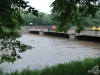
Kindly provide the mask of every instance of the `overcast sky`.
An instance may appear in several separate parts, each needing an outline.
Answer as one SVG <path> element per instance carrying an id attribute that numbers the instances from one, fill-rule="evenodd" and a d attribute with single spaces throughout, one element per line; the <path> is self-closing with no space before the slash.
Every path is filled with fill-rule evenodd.
<path id="1" fill-rule="evenodd" d="M 24 1 L 29 1 L 30 3 L 28 4 L 36 8 L 39 12 L 50 13 L 51 9 L 49 6 L 50 6 L 50 4 L 55 0 L 26 0 Z"/>

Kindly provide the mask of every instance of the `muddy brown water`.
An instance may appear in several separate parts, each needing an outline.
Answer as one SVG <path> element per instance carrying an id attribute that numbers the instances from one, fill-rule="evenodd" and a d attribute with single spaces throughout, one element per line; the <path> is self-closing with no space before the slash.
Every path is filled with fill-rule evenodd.
<path id="1" fill-rule="evenodd" d="M 6 71 L 17 70 L 15 69 L 20 70 L 21 70 L 28 67 L 31 69 L 35 69 L 39 68 L 40 69 L 45 67 L 46 66 L 50 66 L 55 65 L 59 63 L 70 62 L 68 61 L 77 60 L 81 60 L 88 57 L 95 57 L 100 56 L 100 45 L 99 45 L 100 43 L 94 42 L 84 41 L 78 40 L 72 41 L 67 38 L 58 37 L 52 36 L 41 36 L 34 34 L 36 35 L 31 34 L 27 34 L 27 35 L 24 34 L 21 38 L 17 39 L 19 40 L 23 43 L 28 44 L 26 45 L 30 45 L 34 47 L 32 50 L 28 50 L 24 53 L 21 53 L 22 59 L 17 60 L 16 62 L 12 64 L 13 63 L 7 63 L 7 62 L 0 64 L 0 67 Z"/>

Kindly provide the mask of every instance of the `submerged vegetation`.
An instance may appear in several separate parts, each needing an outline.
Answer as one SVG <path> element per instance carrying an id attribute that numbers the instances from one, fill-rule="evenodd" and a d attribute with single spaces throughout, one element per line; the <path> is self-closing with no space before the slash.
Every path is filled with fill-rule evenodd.
<path id="1" fill-rule="evenodd" d="M 29 69 L 25 69 L 19 72 L 20 71 L 10 72 L 12 73 L 7 73 L 3 74 L 3 72 L 1 69 L 0 74 L 1 75 L 96 75 L 93 73 L 89 73 L 88 71 L 93 69 L 94 66 L 98 65 L 99 67 L 100 64 L 100 57 L 96 58 L 87 58 L 82 61 L 72 61 L 68 63 L 60 64 L 54 66 L 43 68 L 45 69 L 37 70 L 39 69 L 34 70 L 27 68 Z M 100 68 L 97 69 L 99 70 Z"/>

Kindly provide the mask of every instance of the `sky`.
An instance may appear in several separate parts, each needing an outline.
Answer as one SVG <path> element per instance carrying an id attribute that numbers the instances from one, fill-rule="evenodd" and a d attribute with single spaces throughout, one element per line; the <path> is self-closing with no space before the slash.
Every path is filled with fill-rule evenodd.
<path id="1" fill-rule="evenodd" d="M 24 0 L 30 2 L 29 5 L 31 5 L 31 6 L 36 8 L 34 9 L 36 9 L 40 12 L 42 12 L 50 14 L 52 12 L 50 12 L 52 8 L 50 6 L 49 8 L 50 4 L 55 0 Z"/>

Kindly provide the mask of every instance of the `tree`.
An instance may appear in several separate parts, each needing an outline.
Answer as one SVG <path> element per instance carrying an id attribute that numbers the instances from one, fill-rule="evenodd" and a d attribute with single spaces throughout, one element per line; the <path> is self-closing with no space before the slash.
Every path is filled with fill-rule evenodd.
<path id="1" fill-rule="evenodd" d="M 49 14 L 45 14 L 42 18 L 42 20 L 43 24 L 48 25 L 50 25 L 52 23 L 51 20 L 50 15 Z"/>
<path id="2" fill-rule="evenodd" d="M 29 25 L 29 23 L 33 23 L 33 25 L 42 25 L 40 26 L 45 25 L 53 25 L 57 23 L 52 22 L 51 18 L 52 18 L 53 15 L 51 14 L 47 14 L 43 12 L 39 12 L 38 15 L 38 17 L 35 16 L 31 14 L 30 13 L 26 15 L 27 14 L 23 15 L 22 16 L 25 21 L 25 25 Z"/>
<path id="3" fill-rule="evenodd" d="M 53 20 L 57 22 L 58 22 L 59 26 L 58 27 L 58 31 L 60 32 L 64 31 L 65 33 L 71 26 L 75 26 L 79 29 L 76 30 L 77 33 L 79 33 L 88 25 L 81 25 L 83 19 L 83 22 L 87 16 L 88 18 L 88 15 L 92 15 L 90 16 L 95 17 L 95 14 L 100 6 L 99 5 L 100 1 L 99 3 L 99 0 L 55 0 L 51 5 L 52 8 L 53 6 L 52 12 L 54 15 Z"/>
<path id="4" fill-rule="evenodd" d="M 30 13 L 27 14 L 22 14 L 22 16 L 25 22 L 25 26 L 27 26 L 31 23 L 33 23 L 32 19 L 33 21 L 33 15 Z"/>
<path id="5" fill-rule="evenodd" d="M 89 17 L 86 17 L 85 22 L 88 26 L 93 27 L 91 26 L 96 26 L 96 27 L 100 26 L 100 14 L 99 16 L 100 12 L 100 9 L 96 12 L 95 17 L 96 18 L 92 18 L 90 14 Z"/>
<path id="6" fill-rule="evenodd" d="M 25 21 L 25 25 L 29 25 L 29 23 L 33 23 L 33 25 L 41 25 L 42 23 L 42 17 L 46 14 L 42 12 L 38 12 L 38 17 L 33 15 L 30 13 L 26 15 L 27 14 L 23 15 L 22 16 Z"/>
<path id="7" fill-rule="evenodd" d="M 4 62 L 5 61 L 9 62 L 13 62 L 17 59 L 20 59 L 21 58 L 19 54 L 18 55 L 18 51 L 19 53 L 24 52 L 28 49 L 31 49 L 32 47 L 21 43 L 21 42 L 16 39 L 22 36 L 20 34 L 19 32 L 20 26 L 24 25 L 24 21 L 22 17 L 21 18 L 21 14 L 23 14 L 30 13 L 30 12 L 35 15 L 38 16 L 38 11 L 34 8 L 28 5 L 28 2 L 27 2 L 23 0 L 0 0 L 0 42 L 1 40 L 0 49 L 1 47 L 0 52 L 1 50 L 0 54 L 1 52 L 0 57 L 0 63 Z"/>

